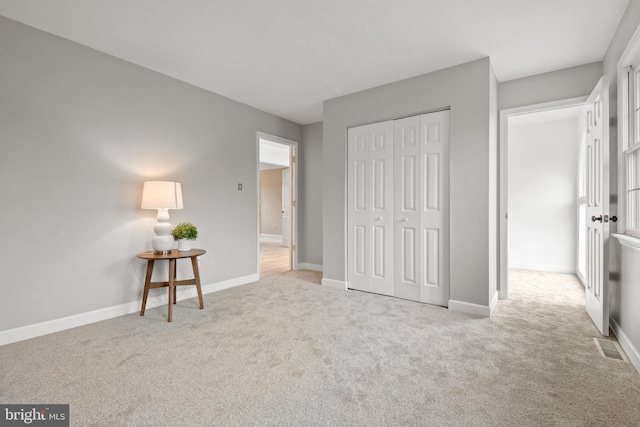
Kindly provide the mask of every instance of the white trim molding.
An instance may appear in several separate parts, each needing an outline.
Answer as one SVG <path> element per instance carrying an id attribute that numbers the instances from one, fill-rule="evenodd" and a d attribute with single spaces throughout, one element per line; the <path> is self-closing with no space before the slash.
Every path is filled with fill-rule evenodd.
<path id="1" fill-rule="evenodd" d="M 346 290 L 347 288 L 347 283 L 344 281 L 340 281 L 326 278 L 322 278 L 321 285 L 330 288 L 341 290 Z"/>
<path id="2" fill-rule="evenodd" d="M 639 250 L 640 252 L 640 238 L 639 238 L 624 234 L 612 234 L 612 237 L 614 237 L 618 240 L 621 245 L 632 249 Z"/>
<path id="3" fill-rule="evenodd" d="M 448 307 L 450 310 L 464 313 L 468 314 L 477 315 L 485 317 L 490 317 L 492 309 L 488 306 L 470 303 L 462 301 L 452 300 L 450 299 L 448 303 Z"/>
<path id="4" fill-rule="evenodd" d="M 633 365 L 640 374 L 640 353 L 630 340 L 626 335 L 620 326 L 612 316 L 610 316 L 610 326 L 613 332 L 629 360 Z"/>
<path id="5" fill-rule="evenodd" d="M 7 330 L 0 331 L 0 346 L 81 326 L 133 313 L 139 312 L 141 305 L 141 299 L 119 305 L 48 321 Z M 202 293 L 207 294 L 258 281 L 260 277 L 256 274 L 227 280 L 202 286 Z M 166 292 L 161 295 L 150 297 L 147 302 L 146 308 L 148 309 L 168 304 Z M 179 301 L 197 296 L 195 286 L 188 289 L 179 289 L 177 293 L 177 300 Z"/>
<path id="6" fill-rule="evenodd" d="M 303 262 L 299 262 L 298 264 L 298 268 L 296 269 L 303 270 L 309 270 L 313 271 L 322 272 L 323 270 L 323 265 L 310 263 Z"/>

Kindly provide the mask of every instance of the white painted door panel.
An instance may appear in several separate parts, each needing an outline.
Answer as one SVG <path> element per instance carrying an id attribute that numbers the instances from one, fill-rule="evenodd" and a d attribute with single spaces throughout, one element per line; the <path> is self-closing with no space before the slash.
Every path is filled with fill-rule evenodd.
<path id="1" fill-rule="evenodd" d="M 608 88 L 605 77 L 602 77 L 587 100 L 586 113 L 586 140 L 587 144 L 586 169 L 586 191 L 587 195 L 586 218 L 587 229 L 586 296 L 585 306 L 587 312 L 602 335 L 609 336 L 608 270 L 609 210 L 609 165 Z"/>
<path id="2" fill-rule="evenodd" d="M 393 123 L 389 121 L 348 129 L 348 187 L 347 191 L 348 205 L 348 284 L 350 288 L 389 295 L 393 295 L 393 254 L 392 250 L 393 234 L 393 188 L 392 184 L 393 158 Z"/>
<path id="3" fill-rule="evenodd" d="M 449 196 L 449 111 L 443 111 L 420 116 L 420 182 L 421 194 L 420 217 L 420 262 L 421 272 L 420 301 L 447 307 L 449 298 L 449 278 L 448 274 L 449 264 L 449 250 L 448 246 L 449 238 L 448 216 Z"/>
<path id="4" fill-rule="evenodd" d="M 413 116 L 394 121 L 394 225 L 395 292 L 394 296 L 407 299 L 420 301 L 420 279 L 421 275 L 420 254 L 420 116 Z"/>

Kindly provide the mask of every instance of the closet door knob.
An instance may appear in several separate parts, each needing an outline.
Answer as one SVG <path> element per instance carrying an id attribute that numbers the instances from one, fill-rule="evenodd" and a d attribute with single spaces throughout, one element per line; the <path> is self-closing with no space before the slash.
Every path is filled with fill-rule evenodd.
<path id="1" fill-rule="evenodd" d="M 402 222 L 407 222 L 410 220 L 406 217 L 402 219 Z"/>
<path id="2" fill-rule="evenodd" d="M 592 216 L 591 218 L 592 222 L 596 222 L 597 221 L 602 222 L 602 215 L 601 215 L 597 217 L 596 216 Z"/>
<path id="3" fill-rule="evenodd" d="M 383 220 L 383 217 L 381 216 L 377 217 L 376 216 L 375 221 L 377 221 Z"/>

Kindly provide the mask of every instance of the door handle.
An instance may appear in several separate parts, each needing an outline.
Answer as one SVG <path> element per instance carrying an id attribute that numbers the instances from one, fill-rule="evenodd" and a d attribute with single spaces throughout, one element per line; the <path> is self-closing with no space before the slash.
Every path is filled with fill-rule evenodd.
<path id="1" fill-rule="evenodd" d="M 597 222 L 595 221 L 602 222 L 603 218 L 601 214 L 600 216 L 596 217 L 597 216 L 592 216 L 591 218 L 592 222 Z"/>
<path id="2" fill-rule="evenodd" d="M 610 218 L 611 222 L 615 222 L 613 223 L 617 222 L 617 216 L 611 216 Z"/>
<path id="3" fill-rule="evenodd" d="M 375 221 L 377 221 L 383 220 L 383 217 L 381 216 L 377 217 L 376 216 Z"/>
<path id="4" fill-rule="evenodd" d="M 402 219 L 402 222 L 407 222 L 410 220 L 406 217 Z"/>

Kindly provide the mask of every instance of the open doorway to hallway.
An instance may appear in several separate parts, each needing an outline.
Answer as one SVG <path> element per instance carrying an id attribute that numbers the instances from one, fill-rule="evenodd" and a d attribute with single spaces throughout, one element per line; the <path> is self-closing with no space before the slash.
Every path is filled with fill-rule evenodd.
<path id="1" fill-rule="evenodd" d="M 584 283 L 584 242 L 586 229 L 584 225 L 584 173 L 583 162 L 585 139 L 584 100 L 579 99 L 564 105 L 556 105 L 551 108 L 533 110 L 507 116 L 502 124 L 506 131 L 501 162 L 502 170 L 507 173 L 501 176 L 502 194 L 506 194 L 506 206 L 501 206 L 507 239 L 501 239 L 501 253 L 505 252 L 509 255 L 502 259 L 501 274 L 507 274 L 501 281 L 501 298 L 505 298 L 511 282 L 511 274 L 515 269 L 542 272 L 576 274 Z"/>
<path id="2" fill-rule="evenodd" d="M 280 274 L 295 269 L 296 256 L 295 255 L 297 234 L 296 229 L 296 180 L 295 155 L 297 143 L 265 134 L 259 134 L 258 140 L 259 162 L 258 181 L 258 269 L 261 278 Z"/>

